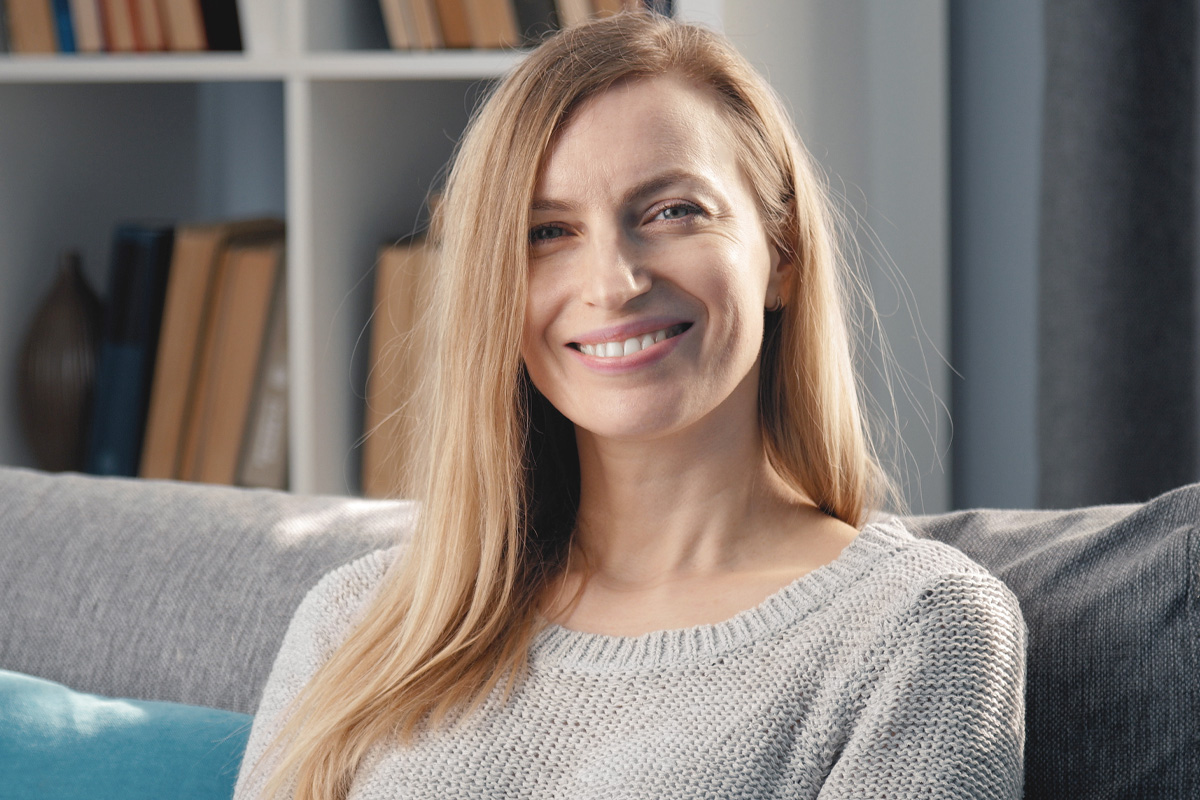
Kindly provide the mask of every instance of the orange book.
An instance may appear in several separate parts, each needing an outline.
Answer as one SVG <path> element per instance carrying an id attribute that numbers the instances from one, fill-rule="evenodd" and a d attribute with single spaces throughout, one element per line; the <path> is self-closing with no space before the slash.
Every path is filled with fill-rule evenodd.
<path id="1" fill-rule="evenodd" d="M 231 485 L 235 482 L 252 400 L 268 330 L 268 323 L 277 281 L 282 279 L 284 244 L 281 236 L 258 239 L 246 239 L 231 243 L 225 254 L 213 299 L 213 310 L 201 366 L 201 379 L 197 390 L 195 410 L 190 422 L 182 477 L 187 480 Z"/>
<path id="2" fill-rule="evenodd" d="M 227 244 L 238 237 L 271 233 L 282 236 L 283 222 L 270 219 L 252 219 L 218 223 L 184 225 L 177 229 L 169 274 L 139 470 L 140 478 L 176 479 L 181 477 L 183 438 L 191 413 L 199 366 L 217 273 Z"/>
<path id="3" fill-rule="evenodd" d="M 595 8 L 595 14 L 598 18 L 618 13 L 624 9 L 641 7 L 641 0 L 636 0 L 631 4 L 622 0 L 593 0 Z"/>
<path id="4" fill-rule="evenodd" d="M 368 497 L 393 497 L 406 483 L 407 471 L 412 465 L 413 450 L 420 421 L 420 412 L 411 405 L 419 377 L 425 342 L 419 318 L 435 262 L 435 250 L 424 240 L 411 240 L 381 248 L 376 266 L 375 301 L 372 322 L 363 452 L 363 492 Z"/>
<path id="5" fill-rule="evenodd" d="M 135 28 L 141 50 L 150 51 L 162 51 L 166 49 L 166 39 L 159 8 L 158 0 L 133 0 L 132 6 L 134 14 Z"/>
<path id="6" fill-rule="evenodd" d="M 472 44 L 470 24 L 466 8 L 464 4 L 465 0 L 437 0 L 437 9 L 444 46 L 448 48 L 470 48 Z"/>
<path id="7" fill-rule="evenodd" d="M 518 46 L 521 42 L 518 30 L 515 12 L 511 0 L 465 0 L 473 47 L 484 49 L 493 49 Z"/>
<path id="8" fill-rule="evenodd" d="M 12 52 L 24 54 L 48 54 L 57 52 L 58 46 L 55 24 L 52 13 L 50 0 L 7 0 L 7 5 L 10 45 Z"/>
<path id="9" fill-rule="evenodd" d="M 107 45 L 107 49 L 113 52 L 133 52 L 138 50 L 131 4 L 128 0 L 101 0 Z"/>

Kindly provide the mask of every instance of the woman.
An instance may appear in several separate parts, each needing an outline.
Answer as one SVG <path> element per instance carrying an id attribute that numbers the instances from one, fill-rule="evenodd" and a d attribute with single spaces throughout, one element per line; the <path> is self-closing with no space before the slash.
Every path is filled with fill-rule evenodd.
<path id="1" fill-rule="evenodd" d="M 887 487 L 863 434 L 840 295 L 841 274 L 827 205 L 811 165 L 768 87 L 719 35 L 634 13 L 557 34 L 517 66 L 473 120 L 455 160 L 437 222 L 443 262 L 434 299 L 436 342 L 427 401 L 430 440 L 421 517 L 408 545 L 376 553 L 326 576 L 298 609 L 264 693 L 238 784 L 237 797 L 1019 797 L 1023 741 L 1023 628 L 1013 595 L 959 552 L 913 537 L 896 522 L 865 523 Z"/>

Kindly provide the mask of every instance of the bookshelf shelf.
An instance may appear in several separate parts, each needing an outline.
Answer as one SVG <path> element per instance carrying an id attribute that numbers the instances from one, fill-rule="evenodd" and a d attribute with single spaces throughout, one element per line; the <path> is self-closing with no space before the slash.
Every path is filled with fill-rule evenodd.
<path id="1" fill-rule="evenodd" d="M 0 84 L 29 83 L 157 83 L 225 81 L 260 81 L 296 79 L 325 80 L 436 80 L 498 77 L 518 62 L 523 51 L 445 51 L 416 52 L 368 51 L 348 53 L 321 53 L 289 58 L 257 58 L 238 55 L 208 55 L 184 56 L 171 54 L 128 56 L 7 56 L 0 59 Z"/>

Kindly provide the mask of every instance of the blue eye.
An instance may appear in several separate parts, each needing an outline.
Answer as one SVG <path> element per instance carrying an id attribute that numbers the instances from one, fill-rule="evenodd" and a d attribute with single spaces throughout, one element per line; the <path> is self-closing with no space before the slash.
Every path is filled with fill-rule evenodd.
<path id="1" fill-rule="evenodd" d="M 655 216 L 655 218 L 661 218 L 667 221 L 672 221 L 684 219 L 688 216 L 704 213 L 699 207 L 690 203 L 678 203 L 662 208 Z"/>
<path id="2" fill-rule="evenodd" d="M 560 238 L 564 233 L 561 227 L 554 225 L 540 225 L 533 228 L 529 234 L 529 240 L 531 244 Z"/>

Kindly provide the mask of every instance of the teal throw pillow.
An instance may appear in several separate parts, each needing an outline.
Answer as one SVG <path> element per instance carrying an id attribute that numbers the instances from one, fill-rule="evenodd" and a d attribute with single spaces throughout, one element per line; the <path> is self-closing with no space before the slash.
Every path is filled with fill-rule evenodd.
<path id="1" fill-rule="evenodd" d="M 19 673 L 0 670 L 0 796 L 17 800 L 107 800 L 230 799 L 253 718 L 247 715 L 223 710 L 175 703 L 110 698 L 74 691 L 60 684 Z"/>

